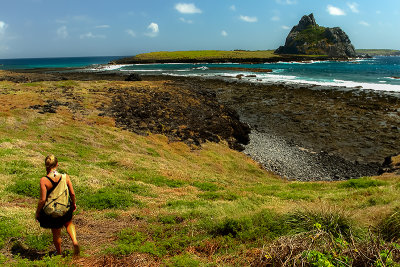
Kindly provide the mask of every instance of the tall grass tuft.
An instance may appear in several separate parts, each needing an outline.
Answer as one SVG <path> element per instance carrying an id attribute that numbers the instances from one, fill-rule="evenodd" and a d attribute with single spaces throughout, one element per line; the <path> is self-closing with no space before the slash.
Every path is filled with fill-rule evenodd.
<path id="1" fill-rule="evenodd" d="M 382 220 L 377 226 L 377 231 L 385 241 L 390 241 L 394 242 L 400 239 L 400 208 L 397 208 L 391 213 Z"/>
<path id="2" fill-rule="evenodd" d="M 294 232 L 298 232 L 310 231 L 319 228 L 326 232 L 331 234 L 335 237 L 340 237 L 342 236 L 347 237 L 351 235 L 353 229 L 352 222 L 347 214 L 340 210 L 335 210 L 327 208 L 322 210 L 298 210 L 288 215 L 287 221 L 285 222 L 288 226 Z"/>

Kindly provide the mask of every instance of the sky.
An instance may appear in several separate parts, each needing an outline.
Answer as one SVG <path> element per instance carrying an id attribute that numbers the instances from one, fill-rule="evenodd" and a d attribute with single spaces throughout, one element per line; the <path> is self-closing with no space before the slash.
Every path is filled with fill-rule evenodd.
<path id="1" fill-rule="evenodd" d="M 292 27 L 297 24 L 303 15 L 314 14 L 317 24 L 327 27 L 340 27 L 348 34 L 355 48 L 377 48 L 400 49 L 400 0 L 394 0 L 246 0 L 100 0 L 0 0 L 0 58 L 26 58 L 92 56 L 128 56 L 146 52 L 159 51 L 203 50 L 232 50 L 236 49 L 253 50 L 275 49 L 284 43 L 287 35 Z"/>

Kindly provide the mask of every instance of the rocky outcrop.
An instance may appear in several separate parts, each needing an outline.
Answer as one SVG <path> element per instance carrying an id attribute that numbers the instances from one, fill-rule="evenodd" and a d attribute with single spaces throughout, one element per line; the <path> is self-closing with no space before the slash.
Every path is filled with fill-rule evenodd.
<path id="1" fill-rule="evenodd" d="M 277 54 L 293 54 L 316 55 L 325 55 L 336 58 L 343 58 L 356 57 L 356 52 L 347 34 L 339 27 L 330 28 L 319 26 L 316 22 L 313 13 L 306 15 L 301 18 L 298 25 L 294 26 L 288 35 L 284 46 L 279 47 L 275 52 Z"/>

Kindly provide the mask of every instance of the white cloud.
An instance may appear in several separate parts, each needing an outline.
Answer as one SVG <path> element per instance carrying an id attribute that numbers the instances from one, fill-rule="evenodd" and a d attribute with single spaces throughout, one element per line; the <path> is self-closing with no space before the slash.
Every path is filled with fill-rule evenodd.
<path id="1" fill-rule="evenodd" d="M 57 32 L 57 36 L 62 39 L 64 39 L 68 38 L 69 34 L 66 26 L 62 26 L 58 28 L 56 32 Z"/>
<path id="2" fill-rule="evenodd" d="M 327 8 L 328 13 L 331 15 L 338 16 L 342 16 L 347 14 L 341 9 L 337 7 L 331 6 L 333 5 L 328 5 Z"/>
<path id="3" fill-rule="evenodd" d="M 223 31 L 222 29 L 221 34 L 223 37 L 227 37 L 228 35 L 228 34 L 224 29 Z"/>
<path id="4" fill-rule="evenodd" d="M 363 26 L 369 27 L 370 25 L 368 22 L 364 21 L 360 21 L 359 24 Z"/>
<path id="5" fill-rule="evenodd" d="M 236 6 L 235 5 L 231 5 L 230 8 L 230 10 L 235 11 L 236 11 Z"/>
<path id="6" fill-rule="evenodd" d="M 192 20 L 188 20 L 184 18 L 183 19 L 182 17 L 178 19 L 183 22 L 188 24 L 192 24 L 194 22 Z"/>
<path id="7" fill-rule="evenodd" d="M 285 30 L 289 30 L 291 28 L 289 26 L 283 25 L 280 27 Z"/>
<path id="8" fill-rule="evenodd" d="M 132 37 L 136 37 L 136 33 L 132 30 L 131 29 L 127 29 L 125 32 L 130 36 Z"/>
<path id="9" fill-rule="evenodd" d="M 8 26 L 8 24 L 4 23 L 6 22 L 0 21 L 0 35 L 4 35 L 6 30 Z"/>
<path id="10" fill-rule="evenodd" d="M 347 5 L 353 13 L 359 13 L 358 7 L 358 3 L 354 2 L 351 3 L 349 2 L 348 1 Z"/>
<path id="11" fill-rule="evenodd" d="M 159 28 L 158 24 L 157 24 L 153 22 L 151 23 L 150 23 L 148 27 L 146 28 L 150 31 L 144 34 L 148 36 L 150 37 L 154 37 L 158 36 L 159 32 Z"/>
<path id="12" fill-rule="evenodd" d="M 109 25 L 99 25 L 94 28 L 96 28 L 103 29 L 107 29 L 112 27 Z"/>
<path id="13" fill-rule="evenodd" d="M 271 21 L 279 21 L 280 19 L 280 17 L 278 16 L 273 16 L 272 18 L 271 16 Z"/>
<path id="14" fill-rule="evenodd" d="M 292 5 L 297 3 L 297 0 L 277 0 L 275 1 L 279 4 L 286 5 Z"/>
<path id="15" fill-rule="evenodd" d="M 106 36 L 104 35 L 95 35 L 91 32 L 87 32 L 89 33 L 83 34 L 80 35 L 80 39 L 89 39 L 102 38 L 106 38 Z"/>
<path id="16" fill-rule="evenodd" d="M 175 9 L 179 12 L 185 14 L 189 14 L 202 13 L 202 10 L 201 10 L 194 5 L 196 4 L 190 3 L 191 4 L 185 3 L 179 3 L 175 5 Z"/>
<path id="17" fill-rule="evenodd" d="M 240 19 L 243 21 L 253 23 L 258 21 L 258 18 L 256 17 L 252 17 L 240 15 Z"/>

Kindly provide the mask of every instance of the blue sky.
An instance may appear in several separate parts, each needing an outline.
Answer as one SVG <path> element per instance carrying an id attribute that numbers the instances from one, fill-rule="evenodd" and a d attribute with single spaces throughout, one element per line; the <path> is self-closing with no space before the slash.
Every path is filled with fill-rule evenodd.
<path id="1" fill-rule="evenodd" d="M 247 0 L 200 0 L 194 1 L 148 0 L 0 0 L 0 58 L 49 57 L 125 55 L 133 55 L 138 53 L 155 51 L 198 50 L 208 49 L 227 50 L 239 49 L 254 50 L 274 49 L 283 44 L 292 26 L 296 25 L 303 15 L 313 13 L 319 25 L 329 27 L 339 26 L 347 33 L 356 48 L 383 48 L 400 49 L 400 0 L 342 0 Z"/>

